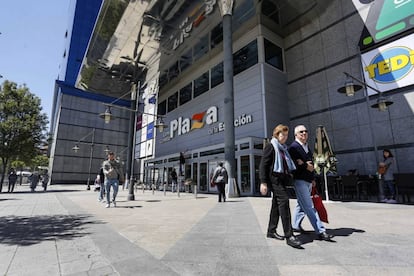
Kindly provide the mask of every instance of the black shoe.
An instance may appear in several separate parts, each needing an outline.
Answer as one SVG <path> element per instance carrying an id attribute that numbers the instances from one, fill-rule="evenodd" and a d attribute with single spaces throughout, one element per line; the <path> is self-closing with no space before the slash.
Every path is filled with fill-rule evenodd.
<path id="1" fill-rule="evenodd" d="M 321 233 L 318 236 L 319 239 L 321 240 L 328 241 L 332 241 L 333 235 L 328 234 L 325 232 Z"/>
<path id="2" fill-rule="evenodd" d="M 294 228 L 292 228 L 293 232 L 300 233 L 305 233 L 306 232 L 300 225 L 298 229 Z"/>
<path id="3" fill-rule="evenodd" d="M 295 248 L 302 248 L 301 245 L 302 244 L 301 241 L 294 236 L 293 235 L 288 238 L 286 238 L 286 241 L 287 245 L 288 245 Z"/>
<path id="4" fill-rule="evenodd" d="M 267 233 L 267 238 L 271 238 L 279 240 L 284 240 L 284 236 L 279 235 L 277 232 L 272 232 L 274 233 Z"/>

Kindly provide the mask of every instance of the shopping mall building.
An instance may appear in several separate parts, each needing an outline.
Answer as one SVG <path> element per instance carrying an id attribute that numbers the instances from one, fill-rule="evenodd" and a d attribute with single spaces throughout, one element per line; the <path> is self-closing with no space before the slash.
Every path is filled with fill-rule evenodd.
<path id="1" fill-rule="evenodd" d="M 96 175 L 107 150 L 114 151 L 140 181 L 158 184 L 168 181 L 169 172 L 174 168 L 183 174 L 183 179 L 193 178 L 200 192 L 212 192 L 215 188 L 209 186 L 209 176 L 219 160 L 224 160 L 224 130 L 225 112 L 223 66 L 223 21 L 218 0 L 139 0 L 92 0 L 88 1 L 72 1 L 70 11 L 73 16 L 66 33 L 67 43 L 55 92 L 51 128 L 53 135 L 50 164 L 53 183 L 85 182 Z M 378 161 L 382 161 L 382 149 L 389 148 L 395 156 L 397 172 L 413 172 L 414 157 L 414 1 L 308 0 L 235 0 L 232 13 L 235 156 L 235 178 L 242 195 L 259 194 L 258 169 L 265 139 L 271 137 L 273 128 L 280 123 L 289 125 L 291 130 L 288 142 L 292 142 L 294 125 L 305 124 L 310 131 L 310 144 L 313 149 L 316 128 L 321 125 L 325 128 L 337 159 L 338 174 L 344 174 L 351 169 L 356 169 L 362 174 L 375 174 Z M 343 87 L 350 80 L 364 88 L 348 97 Z M 107 123 L 100 117 L 108 107 L 117 118 Z M 161 133 L 160 118 L 167 127 Z M 76 152 L 71 150 L 76 144 L 80 149 Z M 135 94 L 139 95 L 135 101 L 131 96 Z"/>

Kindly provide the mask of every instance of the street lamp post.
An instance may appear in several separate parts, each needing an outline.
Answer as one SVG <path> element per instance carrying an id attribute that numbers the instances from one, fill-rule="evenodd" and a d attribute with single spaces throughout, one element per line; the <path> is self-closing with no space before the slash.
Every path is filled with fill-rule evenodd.
<path id="1" fill-rule="evenodd" d="M 234 95 L 233 72 L 232 23 L 232 16 L 233 0 L 220 0 L 219 5 L 220 11 L 223 18 L 223 72 L 224 94 L 224 123 L 225 127 L 224 132 L 224 149 L 225 159 L 228 171 L 228 197 L 238 197 L 238 189 L 235 187 L 236 183 L 234 174 L 235 168 L 235 141 L 234 118 Z"/>
<path id="2" fill-rule="evenodd" d="M 80 139 L 75 145 L 72 149 L 74 152 L 78 152 L 79 148 L 78 144 L 85 144 L 90 146 L 90 153 L 88 170 L 87 189 L 88 190 L 90 190 L 90 182 L 91 170 L 93 154 L 94 149 L 95 135 L 95 128 L 93 128 L 93 130 L 89 133 Z M 90 135 L 92 135 L 92 138 L 90 143 L 81 141 L 83 140 L 89 136 Z"/>
<path id="3" fill-rule="evenodd" d="M 385 111 L 389 105 L 393 104 L 393 102 L 384 97 L 381 91 L 371 86 L 346 72 L 342 72 L 347 76 L 348 80 L 346 82 L 344 87 L 340 87 L 338 90 L 339 93 L 344 93 L 348 96 L 353 96 L 355 92 L 361 90 L 363 86 L 365 88 L 363 89 L 367 107 L 371 106 L 370 105 L 369 100 L 369 96 L 367 90 L 369 88 L 376 92 L 378 96 L 377 102 L 370 107 L 376 108 L 380 111 Z M 379 164 L 378 154 L 378 150 L 375 136 L 374 131 L 372 124 L 372 119 L 368 108 L 368 123 L 370 128 L 371 136 L 373 143 L 375 160 L 377 165 Z M 379 200 L 382 195 L 383 193 L 381 181 L 378 182 L 379 194 Z M 357 85 L 352 82 L 353 80 L 362 85 Z"/>

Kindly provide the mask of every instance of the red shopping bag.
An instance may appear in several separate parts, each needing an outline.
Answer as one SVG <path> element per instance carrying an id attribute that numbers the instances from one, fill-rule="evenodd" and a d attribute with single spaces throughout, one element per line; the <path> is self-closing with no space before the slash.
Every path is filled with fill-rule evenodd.
<path id="1" fill-rule="evenodd" d="M 328 223 L 328 215 L 325 206 L 323 205 L 322 198 L 318 193 L 318 192 L 315 186 L 313 186 L 312 189 L 311 195 L 314 206 L 315 210 L 316 209 L 321 220 L 322 221 Z"/>

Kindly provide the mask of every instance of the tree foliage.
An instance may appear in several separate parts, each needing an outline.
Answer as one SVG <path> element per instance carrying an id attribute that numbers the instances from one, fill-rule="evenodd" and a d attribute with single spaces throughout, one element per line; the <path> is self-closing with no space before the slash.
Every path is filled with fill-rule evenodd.
<path id="1" fill-rule="evenodd" d="M 46 138 L 47 116 L 42 110 L 40 98 L 31 93 L 25 85 L 20 85 L 6 80 L 0 88 L 0 155 L 2 163 L 2 171 L 5 172 L 10 161 L 17 160 L 29 163 L 38 153 L 38 149 L 41 143 Z M 3 183 L 4 175 L 3 172 L 0 185 Z"/>

